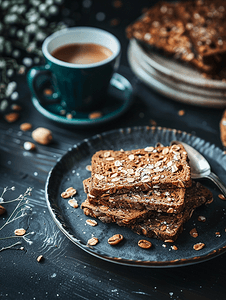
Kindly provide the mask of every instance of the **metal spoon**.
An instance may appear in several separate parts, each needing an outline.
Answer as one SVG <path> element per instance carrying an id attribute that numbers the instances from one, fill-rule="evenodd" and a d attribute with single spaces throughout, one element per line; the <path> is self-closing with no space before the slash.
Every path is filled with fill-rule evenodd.
<path id="1" fill-rule="evenodd" d="M 226 187 L 219 177 L 211 171 L 211 168 L 208 162 L 199 152 L 189 145 L 183 142 L 176 141 L 172 141 L 170 145 L 177 144 L 182 144 L 187 152 L 188 153 L 189 163 L 191 170 L 191 178 L 193 179 L 197 179 L 206 178 L 212 180 L 217 186 L 221 191 L 226 198 Z"/>

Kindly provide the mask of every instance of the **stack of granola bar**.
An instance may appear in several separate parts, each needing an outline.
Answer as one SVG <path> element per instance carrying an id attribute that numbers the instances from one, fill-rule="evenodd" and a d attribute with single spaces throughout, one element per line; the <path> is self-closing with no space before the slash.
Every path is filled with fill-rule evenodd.
<path id="1" fill-rule="evenodd" d="M 122 150 L 118 151 L 99 151 L 94 154 L 92 158 L 92 172 L 91 177 L 84 180 L 84 189 L 87 195 L 87 199 L 82 203 L 81 207 L 85 214 L 99 219 L 103 222 L 108 223 L 114 222 L 121 226 L 127 226 L 137 233 L 150 237 L 155 237 L 165 241 L 168 240 L 175 241 L 183 229 L 183 225 L 191 216 L 195 208 L 210 200 L 212 196 L 210 191 L 198 183 L 192 183 L 188 161 L 187 153 L 182 145 L 180 145 L 150 147 L 127 151 Z"/>
<path id="2" fill-rule="evenodd" d="M 161 1 L 151 8 L 140 18 L 132 24 L 127 27 L 126 32 L 129 39 L 135 39 L 145 46 L 147 46 L 153 50 L 161 51 L 165 55 L 173 57 L 194 66 L 196 69 L 210 77 L 218 79 L 222 70 L 225 65 L 226 57 L 226 0 L 220 0 L 212 1 L 208 0 L 197 0 L 193 1 L 184 1 L 169 3 Z"/>

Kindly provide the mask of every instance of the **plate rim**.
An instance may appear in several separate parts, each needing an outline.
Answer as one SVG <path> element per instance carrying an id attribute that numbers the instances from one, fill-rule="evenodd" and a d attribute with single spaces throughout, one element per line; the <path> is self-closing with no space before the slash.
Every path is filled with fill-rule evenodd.
<path id="1" fill-rule="evenodd" d="M 178 90 L 166 85 L 166 84 L 159 81 L 153 77 L 144 70 L 142 66 L 134 59 L 132 59 L 132 55 L 131 44 L 128 49 L 128 61 L 132 70 L 138 78 L 142 81 L 148 86 L 156 91 L 162 95 L 173 100 L 181 103 L 185 103 L 191 105 L 199 106 L 203 107 L 224 108 L 226 107 L 226 103 L 225 99 L 218 99 L 216 98 L 212 101 L 208 99 L 206 99 L 207 97 L 199 95 L 193 95 L 183 91 Z M 192 97 L 196 97 L 193 100 Z"/>
<path id="2" fill-rule="evenodd" d="M 191 84 L 197 86 L 197 87 L 201 87 L 209 89 L 221 89 L 226 90 L 226 85 L 223 81 L 217 80 L 202 78 L 200 74 L 199 82 L 196 77 L 196 79 L 194 79 L 187 75 L 181 74 L 178 77 L 178 73 L 168 68 L 156 61 L 147 54 L 146 52 L 139 44 L 135 39 L 131 39 L 133 40 L 130 40 L 129 45 L 131 45 L 136 48 L 136 51 L 140 52 L 145 61 L 151 66 L 158 71 L 163 74 L 168 76 L 177 81 L 181 81 L 187 84 Z M 160 54 L 154 53 L 157 57 Z M 183 65 L 182 65 L 185 69 L 187 67 Z M 178 61 L 177 64 L 179 64 Z"/>
<path id="3" fill-rule="evenodd" d="M 139 130 L 144 129 L 148 130 L 167 131 L 172 132 L 175 136 L 179 134 L 179 141 L 182 140 L 188 136 L 192 139 L 190 145 L 198 139 L 202 144 L 211 146 L 221 153 L 222 158 L 224 157 L 223 152 L 219 147 L 214 144 L 211 144 L 203 139 L 185 131 L 178 130 L 165 127 L 155 126 L 134 126 L 132 127 L 128 127 L 116 129 L 97 134 L 88 139 L 85 139 L 69 148 L 66 153 L 59 158 L 56 163 L 51 169 L 48 174 L 46 181 L 45 188 L 45 195 L 47 206 L 51 216 L 58 227 L 65 236 L 72 242 L 77 246 L 86 252 L 93 256 L 106 261 L 111 262 L 122 265 L 137 267 L 158 268 L 169 268 L 176 267 L 187 266 L 202 262 L 207 261 L 216 257 L 222 254 L 226 251 L 226 239 L 225 241 L 225 245 L 218 249 L 215 249 L 208 253 L 190 258 L 184 259 L 176 259 L 172 261 L 149 261 L 129 259 L 107 256 L 109 255 L 98 253 L 101 251 L 92 251 L 93 247 L 83 244 L 80 240 L 73 236 L 66 230 L 62 224 L 58 219 L 51 206 L 48 192 L 49 184 L 52 174 L 60 162 L 75 149 L 81 147 L 82 143 L 86 143 L 90 140 L 100 139 L 101 137 L 119 132 L 123 133 L 125 130 L 129 133 L 134 130 Z"/>

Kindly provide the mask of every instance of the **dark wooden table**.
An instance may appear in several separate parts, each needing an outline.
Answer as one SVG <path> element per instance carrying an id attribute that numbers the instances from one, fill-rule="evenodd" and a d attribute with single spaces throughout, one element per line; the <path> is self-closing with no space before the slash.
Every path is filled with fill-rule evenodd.
<path id="1" fill-rule="evenodd" d="M 108 262 L 94 257 L 73 244 L 58 228 L 53 221 L 47 207 L 45 197 L 45 184 L 48 173 L 60 157 L 67 152 L 68 148 L 98 133 L 114 129 L 135 126 L 150 126 L 155 121 L 158 126 L 177 129 L 191 133 L 223 149 L 220 139 L 219 123 L 223 110 L 192 106 L 173 101 L 154 92 L 139 81 L 134 75 L 128 66 L 126 54 L 128 42 L 124 32 L 126 25 L 135 18 L 140 15 L 141 9 L 147 5 L 149 1 L 135 1 L 131 7 L 128 1 L 124 1 L 120 11 L 105 1 L 96 1 L 91 11 L 82 11 L 78 25 L 92 25 L 111 31 L 120 39 L 123 48 L 122 61 L 119 72 L 132 82 L 134 90 L 134 101 L 130 109 L 122 116 L 113 122 L 97 127 L 87 128 L 66 128 L 50 121 L 43 116 L 33 107 L 25 76 L 15 77 L 18 85 L 19 98 L 18 102 L 22 107 L 19 120 L 14 123 L 9 124 L 1 116 L 0 123 L 0 193 L 7 187 L 15 187 L 15 191 L 9 191 L 4 195 L 5 199 L 12 199 L 24 193 L 29 186 L 33 188 L 32 195 L 28 197 L 30 210 L 28 215 L 9 224 L 0 231 L 0 238 L 14 235 L 14 230 L 18 228 L 25 228 L 29 234 L 26 241 L 20 238 L 6 239 L 0 241 L 0 249 L 7 247 L 19 241 L 18 245 L 0 252 L 0 298 L 5 299 L 154 299 L 171 299 L 220 300 L 225 298 L 226 260 L 225 254 L 208 261 L 185 267 L 156 269 L 126 266 Z M 32 141 L 31 131 L 24 132 L 20 131 L 20 123 L 30 122 L 34 129 L 41 126 L 50 129 L 53 134 L 53 142 L 47 146 L 38 144 L 35 153 L 24 150 L 23 145 L 25 141 Z M 8 214 L 0 217 L 1 227 L 16 205 L 12 203 L 5 205 Z M 106 15 L 105 21 L 96 21 L 95 13 L 104 11 Z M 116 26 L 111 26 L 109 19 L 118 18 L 121 22 Z M 38 255 L 43 255 L 44 259 L 39 264 L 37 260 Z M 178 110 L 184 110 L 185 114 L 180 116 Z"/>

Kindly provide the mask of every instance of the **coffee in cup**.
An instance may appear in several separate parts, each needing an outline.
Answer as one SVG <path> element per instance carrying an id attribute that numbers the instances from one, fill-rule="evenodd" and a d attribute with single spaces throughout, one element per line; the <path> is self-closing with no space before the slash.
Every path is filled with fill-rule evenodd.
<path id="1" fill-rule="evenodd" d="M 90 64 L 99 62 L 104 60 L 108 58 L 113 54 L 111 50 L 104 46 L 92 43 L 76 43 L 74 44 L 68 44 L 55 49 L 51 54 L 55 58 L 65 62 L 76 64 Z"/>
<path id="2" fill-rule="evenodd" d="M 116 37 L 110 33 L 101 29 L 90 27 L 76 27 L 62 30 L 51 35 L 45 40 L 42 47 L 42 51 L 46 61 L 46 66 L 38 66 L 31 69 L 28 74 L 28 80 L 29 86 L 34 97 L 43 105 L 51 104 L 53 99 L 40 95 L 36 82 L 47 79 L 51 80 L 54 91 L 53 95 L 56 102 L 63 106 L 68 111 L 91 111 L 97 109 L 104 104 L 109 84 L 112 76 L 119 66 L 121 49 L 120 43 Z"/>

